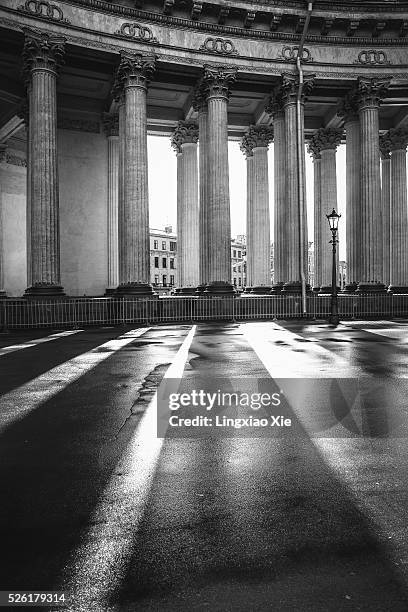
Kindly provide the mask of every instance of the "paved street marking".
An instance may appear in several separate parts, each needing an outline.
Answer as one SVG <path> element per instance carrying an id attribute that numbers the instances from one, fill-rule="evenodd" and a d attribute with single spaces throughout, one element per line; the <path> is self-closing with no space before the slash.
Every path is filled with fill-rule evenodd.
<path id="1" fill-rule="evenodd" d="M 265 324 L 249 323 L 240 325 L 246 339 L 273 378 L 352 378 L 358 376 L 359 371 L 357 367 L 351 365 L 348 360 L 324 348 L 312 338 L 311 340 L 290 331 L 275 322 L 266 328 Z M 349 350 L 347 345 L 345 351 Z"/>
<path id="2" fill-rule="evenodd" d="M 19 344 L 11 345 L 4 347 L 0 348 L 0 356 L 23 349 L 32 347 L 55 340 L 67 337 L 71 335 L 76 334 L 84 330 L 69 330 L 62 332 L 52 334 L 48 336 L 27 341 Z"/>
<path id="3" fill-rule="evenodd" d="M 147 332 L 149 328 L 140 328 L 128 332 L 117 338 L 113 339 L 54 368 L 0 397 L 0 434 L 14 422 L 24 417 L 30 412 L 63 390 L 70 384 L 78 379 L 113 354 L 132 342 L 137 338 Z"/>
<path id="4" fill-rule="evenodd" d="M 105 609 L 110 594 L 120 586 L 119 582 L 124 575 L 131 557 L 133 544 L 141 521 L 152 484 L 164 439 L 157 437 L 157 390 L 143 416 L 98 503 L 89 522 L 91 528 L 83 536 L 83 542 L 79 549 L 73 552 L 72 559 L 65 571 L 68 584 L 64 584 L 63 590 L 73 594 L 73 607 L 66 610 L 76 612 L 94 609 Z M 163 378 L 169 379 L 181 379 L 196 330 L 195 324 L 184 340 Z"/>

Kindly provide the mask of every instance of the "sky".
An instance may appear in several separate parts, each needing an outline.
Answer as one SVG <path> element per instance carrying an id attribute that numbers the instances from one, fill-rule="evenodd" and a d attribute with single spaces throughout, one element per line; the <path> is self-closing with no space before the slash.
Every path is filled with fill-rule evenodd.
<path id="1" fill-rule="evenodd" d="M 150 227 L 160 229 L 169 224 L 176 228 L 177 176 L 176 155 L 171 147 L 169 138 L 157 136 L 148 136 L 149 176 L 149 195 Z M 237 142 L 229 141 L 229 165 L 230 187 L 231 217 L 231 232 L 233 236 L 246 233 L 246 162 Z M 339 226 L 339 249 L 340 259 L 345 259 L 346 246 L 345 241 L 345 168 L 346 146 L 341 144 L 337 151 L 336 161 L 337 165 L 337 198 L 338 204 L 337 211 L 342 215 Z M 306 152 L 306 182 L 308 217 L 309 240 L 313 242 L 313 163 L 310 155 Z M 274 191 L 273 160 L 273 143 L 269 149 L 268 155 L 269 169 L 269 183 L 271 222 L 271 236 L 273 236 L 273 195 Z"/>

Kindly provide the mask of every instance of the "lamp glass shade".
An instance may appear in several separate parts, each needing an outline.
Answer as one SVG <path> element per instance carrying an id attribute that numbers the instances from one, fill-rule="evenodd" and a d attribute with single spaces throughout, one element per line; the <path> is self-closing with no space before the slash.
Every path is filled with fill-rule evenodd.
<path id="1" fill-rule="evenodd" d="M 338 230 L 338 226 L 339 220 L 341 216 L 333 209 L 331 213 L 328 215 L 326 215 L 330 228 L 331 231 L 336 231 Z"/>

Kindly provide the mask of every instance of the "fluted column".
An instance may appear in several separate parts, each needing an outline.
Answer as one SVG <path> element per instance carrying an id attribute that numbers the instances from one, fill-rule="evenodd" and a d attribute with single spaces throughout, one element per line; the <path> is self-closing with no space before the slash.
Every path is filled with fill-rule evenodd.
<path id="1" fill-rule="evenodd" d="M 253 208 L 253 196 L 254 174 L 254 161 L 252 149 L 245 146 L 244 142 L 242 142 L 240 147 L 245 156 L 246 162 L 246 251 L 247 255 L 246 264 L 246 286 L 244 292 L 246 293 L 250 293 L 253 285 L 254 272 L 253 268 L 254 258 L 249 255 L 253 251 L 254 231 Z"/>
<path id="2" fill-rule="evenodd" d="M 5 297 L 6 293 L 4 287 L 4 266 L 3 259 L 4 255 L 3 248 L 3 211 L 1 193 L 2 195 L 2 189 L 0 184 L 0 298 Z M 0 164 L 6 154 L 6 145 L 0 145 Z"/>
<path id="3" fill-rule="evenodd" d="M 197 124 L 193 122 L 180 121 L 172 137 L 172 145 L 177 154 L 177 222 L 178 244 L 178 282 L 181 293 L 194 293 L 200 281 L 200 267 L 199 252 L 197 248 L 199 241 L 199 200 L 198 177 L 197 143 L 199 134 Z"/>
<path id="4" fill-rule="evenodd" d="M 268 156 L 268 147 L 273 138 L 273 130 L 267 126 L 251 126 L 242 139 L 242 148 L 247 154 L 247 162 L 252 155 L 252 159 L 247 167 L 250 173 L 249 180 L 249 200 L 247 204 L 247 235 L 250 239 L 249 244 L 247 238 L 247 275 L 250 270 L 250 276 L 247 280 L 247 286 L 252 286 L 252 293 L 269 293 L 271 288 L 270 271 L 270 222 L 269 199 Z"/>
<path id="5" fill-rule="evenodd" d="M 384 95 L 390 82 L 373 79 L 360 78 L 358 82 L 358 95 L 360 126 L 361 149 L 360 153 L 361 175 L 360 193 L 362 226 L 361 237 L 361 276 L 358 287 L 358 292 L 377 291 L 384 291 L 385 287 L 382 280 L 382 242 L 381 209 L 380 159 L 379 136 L 379 107 L 381 99 Z"/>
<path id="6" fill-rule="evenodd" d="M 313 160 L 314 178 L 314 279 L 313 290 L 318 292 L 322 284 L 321 252 L 324 247 L 323 244 L 322 231 L 323 227 L 321 221 L 323 214 L 321 192 L 321 160 L 320 149 L 316 144 L 312 138 L 308 146 L 308 150 L 311 155 Z"/>
<path id="7" fill-rule="evenodd" d="M 362 213 L 360 197 L 361 171 L 361 151 L 360 122 L 358 112 L 357 90 L 352 90 L 345 98 L 339 113 L 344 119 L 344 124 L 346 143 L 346 249 L 347 271 L 347 282 L 345 288 L 346 293 L 356 291 L 358 283 L 361 278 L 361 239 Z"/>
<path id="8" fill-rule="evenodd" d="M 286 169 L 287 223 L 289 228 L 288 243 L 288 278 L 283 288 L 284 292 L 301 292 L 303 278 L 307 284 L 308 268 L 308 239 L 305 184 L 304 123 L 304 103 L 313 86 L 313 77 L 305 74 L 300 107 L 300 136 L 301 142 L 298 150 L 297 117 L 297 100 L 299 81 L 297 76 L 292 74 L 284 74 L 282 78 L 282 97 L 285 114 Z"/>
<path id="9" fill-rule="evenodd" d="M 228 128 L 227 111 L 230 85 L 235 79 L 235 70 L 221 67 L 205 66 L 203 79 L 205 83 L 208 108 L 208 210 L 207 226 L 208 232 L 209 277 L 206 291 L 212 293 L 230 293 L 234 291 L 231 281 L 231 232 L 229 186 L 228 147 Z"/>
<path id="10" fill-rule="evenodd" d="M 388 134 L 391 153 L 391 188 L 390 249 L 391 256 L 390 267 L 390 291 L 394 293 L 408 293 L 408 219 L 407 196 L 407 181 L 406 150 L 408 143 L 408 130 L 401 128 L 399 129 L 391 129 Z"/>
<path id="11" fill-rule="evenodd" d="M 281 87 L 277 87 L 272 93 L 271 97 L 265 110 L 272 116 L 273 120 L 274 142 L 274 283 L 272 289 L 272 293 L 280 293 L 284 284 L 288 278 L 288 253 L 287 255 L 289 229 L 287 219 L 286 192 L 286 151 L 285 116 L 284 112 Z"/>
<path id="12" fill-rule="evenodd" d="M 391 168 L 389 135 L 386 134 L 380 137 L 381 172 L 381 208 L 382 230 L 383 275 L 383 282 L 388 287 L 391 281 L 390 269 L 391 255 L 391 236 L 390 232 L 391 198 L 391 181 L 390 172 Z"/>
<path id="13" fill-rule="evenodd" d="M 326 293 L 331 293 L 332 263 L 331 251 L 329 244 L 332 238 L 326 215 L 331 213 L 333 209 L 337 210 L 337 188 L 336 165 L 336 150 L 341 141 L 342 133 L 342 129 L 322 128 L 316 132 L 312 138 L 313 144 L 320 153 L 320 177 L 321 181 L 320 188 L 320 213 L 318 219 L 315 215 L 315 238 L 318 234 L 318 246 L 315 241 L 315 257 L 318 262 L 318 266 L 320 277 L 320 291 Z M 337 263 L 336 270 L 338 270 L 338 251 L 337 254 Z"/>
<path id="14" fill-rule="evenodd" d="M 30 189 L 28 190 L 30 199 L 30 272 L 31 284 L 26 291 L 26 295 L 49 297 L 63 295 L 60 277 L 59 195 L 57 157 L 57 110 L 56 87 L 58 71 L 63 60 L 65 38 L 26 28 L 23 55 L 24 74 L 29 95 L 29 166 Z"/>
<path id="15" fill-rule="evenodd" d="M 104 127 L 107 138 L 108 146 L 108 176 L 107 221 L 107 271 L 108 281 L 106 293 L 111 295 L 117 287 L 119 282 L 118 265 L 118 196 L 119 174 L 119 120 L 118 115 L 105 114 L 104 119 Z"/>
<path id="16" fill-rule="evenodd" d="M 123 167 L 124 185 L 119 217 L 119 286 L 117 290 L 120 294 L 148 295 L 153 293 L 150 281 L 149 205 L 148 200 L 147 122 L 146 113 L 146 99 L 148 83 L 154 71 L 154 57 L 126 52 L 122 52 L 121 61 L 117 74 L 114 89 L 115 97 L 119 98 L 123 90 L 125 123 L 124 129 L 125 137 Z"/>
<path id="17" fill-rule="evenodd" d="M 209 280 L 209 268 L 208 209 L 209 205 L 208 194 L 208 112 L 204 81 L 201 78 L 195 90 L 193 105 L 198 115 L 199 147 L 199 266 L 200 272 L 198 292 L 203 292 Z"/>

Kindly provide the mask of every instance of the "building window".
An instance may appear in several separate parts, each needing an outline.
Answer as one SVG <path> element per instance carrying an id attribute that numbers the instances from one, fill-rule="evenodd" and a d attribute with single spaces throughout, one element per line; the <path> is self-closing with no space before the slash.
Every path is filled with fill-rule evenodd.
<path id="1" fill-rule="evenodd" d="M 162 241 L 162 250 L 166 250 L 166 241 Z"/>
<path id="2" fill-rule="evenodd" d="M 154 260 L 154 266 L 155 268 L 159 268 L 159 257 L 155 257 Z"/>
<path id="3" fill-rule="evenodd" d="M 174 286 L 175 282 L 175 277 L 174 275 L 170 275 L 170 286 Z"/>
<path id="4" fill-rule="evenodd" d="M 241 259 L 242 253 L 239 249 L 238 254 L 238 258 Z"/>
<path id="5" fill-rule="evenodd" d="M 154 249 L 157 250 L 158 248 L 158 240 L 154 240 Z"/>
<path id="6" fill-rule="evenodd" d="M 238 268 L 238 273 L 241 273 L 241 265 L 239 265 Z"/>
<path id="7" fill-rule="evenodd" d="M 175 269 L 174 263 L 174 259 L 172 258 L 170 258 L 170 269 Z"/>
<path id="8" fill-rule="evenodd" d="M 233 266 L 233 271 L 235 274 L 236 270 L 236 266 Z"/>
<path id="9" fill-rule="evenodd" d="M 238 280 L 238 284 L 241 288 L 241 277 L 239 277 Z"/>
<path id="10" fill-rule="evenodd" d="M 170 251 L 176 251 L 176 242 L 174 241 L 170 241 Z"/>
<path id="11" fill-rule="evenodd" d="M 159 277 L 160 276 L 156 275 L 154 277 L 154 284 L 157 285 L 159 284 Z"/>
<path id="12" fill-rule="evenodd" d="M 234 248 L 233 253 L 233 257 L 236 258 L 236 251 Z"/>
<path id="13" fill-rule="evenodd" d="M 162 281 L 163 287 L 167 287 L 167 276 L 165 275 L 162 276 Z"/>
<path id="14" fill-rule="evenodd" d="M 234 286 L 236 286 L 237 282 L 236 278 L 234 278 L 233 281 Z"/>
<path id="15" fill-rule="evenodd" d="M 163 268 L 167 268 L 167 259 L 168 258 L 164 257 L 162 259 L 162 266 Z"/>

